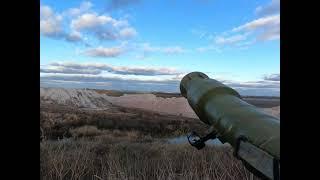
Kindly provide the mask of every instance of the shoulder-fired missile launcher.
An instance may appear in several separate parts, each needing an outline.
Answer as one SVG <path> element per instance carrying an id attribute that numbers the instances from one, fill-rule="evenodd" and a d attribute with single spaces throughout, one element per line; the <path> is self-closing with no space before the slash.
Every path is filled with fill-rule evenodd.
<path id="1" fill-rule="evenodd" d="M 231 88 L 215 80 L 200 72 L 193 72 L 188 74 L 181 80 L 180 87 L 181 94 L 187 99 L 191 107 L 195 112 L 201 121 L 212 126 L 215 131 L 204 138 L 198 138 L 197 140 L 189 141 L 192 145 L 200 149 L 204 147 L 204 141 L 210 138 L 217 138 L 223 143 L 227 142 L 233 147 L 235 156 L 242 161 L 249 170 L 259 176 L 269 179 L 279 179 L 280 171 L 280 120 L 277 118 L 266 113 L 252 105 L 242 100 L 238 92 Z M 191 136 L 198 136 L 194 132 Z"/>

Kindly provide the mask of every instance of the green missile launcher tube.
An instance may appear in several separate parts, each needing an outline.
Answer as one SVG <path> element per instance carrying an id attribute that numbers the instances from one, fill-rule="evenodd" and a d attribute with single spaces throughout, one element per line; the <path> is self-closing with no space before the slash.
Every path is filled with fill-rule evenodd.
<path id="1" fill-rule="evenodd" d="M 269 168 L 264 166 L 269 166 L 268 163 L 272 165 L 274 158 L 280 163 L 280 120 L 277 118 L 266 113 L 252 105 L 242 100 L 238 92 L 231 88 L 215 80 L 200 72 L 193 72 L 188 74 L 181 80 L 180 87 L 181 94 L 187 99 L 191 107 L 198 116 L 201 121 L 212 126 L 217 131 L 219 139 L 223 142 L 227 142 L 237 151 L 235 155 L 244 160 L 256 169 L 257 169 L 271 179 L 274 177 L 274 169 L 273 165 Z M 241 141 L 241 137 L 245 139 L 245 141 Z M 261 162 L 263 159 L 267 163 Z"/>

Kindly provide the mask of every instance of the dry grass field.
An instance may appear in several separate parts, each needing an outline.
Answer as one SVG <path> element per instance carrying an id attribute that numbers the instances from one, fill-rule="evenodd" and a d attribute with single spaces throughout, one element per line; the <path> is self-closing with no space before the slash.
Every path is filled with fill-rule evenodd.
<path id="1" fill-rule="evenodd" d="M 182 113 L 177 115 L 173 113 L 165 113 L 148 109 L 121 106 L 110 101 L 110 97 L 115 98 L 123 97 L 122 93 L 109 91 L 108 98 L 105 91 L 63 90 L 42 89 L 40 97 L 40 178 L 45 180 L 84 179 L 125 179 L 129 180 L 134 179 L 215 179 L 221 180 L 258 179 L 245 169 L 241 162 L 234 158 L 232 154 L 232 149 L 228 146 L 210 145 L 199 151 L 187 144 L 171 144 L 167 142 L 168 138 L 183 136 L 193 130 L 206 134 L 209 127 L 196 118 L 186 116 Z M 178 96 L 164 93 L 158 93 L 163 104 L 170 103 L 178 98 Z M 266 109 L 271 113 L 280 113 L 280 108 Z"/>

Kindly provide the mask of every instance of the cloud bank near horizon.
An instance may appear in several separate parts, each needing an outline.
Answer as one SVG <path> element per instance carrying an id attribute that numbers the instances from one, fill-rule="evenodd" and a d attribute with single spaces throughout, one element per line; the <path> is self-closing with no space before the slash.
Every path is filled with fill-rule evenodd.
<path id="1" fill-rule="evenodd" d="M 82 88 L 101 89 L 105 89 L 125 91 L 161 92 L 178 93 L 180 92 L 179 85 L 180 85 L 180 81 L 186 73 L 175 69 L 164 67 L 137 67 L 115 66 L 99 63 L 52 63 L 40 68 L 41 76 L 40 74 L 41 86 L 46 87 Z M 265 96 L 280 96 L 280 74 L 270 74 L 262 77 L 260 81 L 239 82 L 226 79 L 216 79 L 237 90 L 242 95 Z"/>

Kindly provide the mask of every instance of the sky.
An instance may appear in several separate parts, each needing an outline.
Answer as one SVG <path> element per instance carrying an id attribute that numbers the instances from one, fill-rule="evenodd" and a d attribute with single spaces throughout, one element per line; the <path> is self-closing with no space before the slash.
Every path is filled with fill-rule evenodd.
<path id="1" fill-rule="evenodd" d="M 87 1 L 41 0 L 40 13 L 40 80 L 41 86 L 48 87 L 106 89 L 128 91 L 144 91 L 179 92 L 179 83 L 185 74 L 195 71 L 199 71 L 230 86 L 243 95 L 280 96 L 280 0 L 274 0 L 148 0 L 95 0 Z"/>

